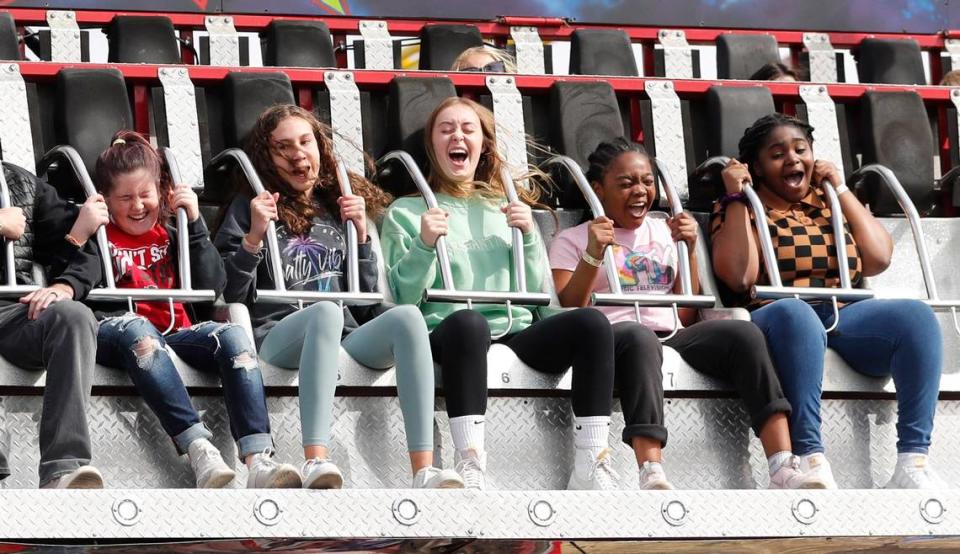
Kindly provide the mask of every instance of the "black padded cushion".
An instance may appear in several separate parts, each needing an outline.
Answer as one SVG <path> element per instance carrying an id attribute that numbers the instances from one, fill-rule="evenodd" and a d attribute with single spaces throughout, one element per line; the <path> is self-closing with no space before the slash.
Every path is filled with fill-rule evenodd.
<path id="1" fill-rule="evenodd" d="M 857 53 L 859 79 L 860 83 L 870 83 L 920 85 L 926 84 L 921 51 L 917 41 L 910 39 L 868 39 L 861 40 Z"/>
<path id="2" fill-rule="evenodd" d="M 616 96 L 611 86 L 603 81 L 592 82 L 555 82 L 551 88 L 550 116 L 552 121 L 551 146 L 560 153 L 570 157 L 586 170 L 588 157 L 601 142 L 610 140 L 626 135 Z M 583 207 L 585 202 L 580 192 L 565 173 L 556 174 L 556 181 L 558 187 L 557 202 L 560 207 L 573 209 Z"/>
<path id="3" fill-rule="evenodd" d="M 300 67 L 336 67 L 336 62 L 332 38 L 328 26 L 321 21 L 291 20 L 274 20 L 266 28 L 263 38 L 263 63 L 267 66 Z"/>
<path id="4" fill-rule="evenodd" d="M 19 49 L 19 41 L 15 22 L 12 16 L 9 12 L 0 12 L 0 60 L 21 60 Z"/>
<path id="5" fill-rule="evenodd" d="M 290 78 L 284 73 L 259 73 L 231 72 L 225 78 L 223 91 L 225 103 L 223 118 L 224 122 L 224 143 L 226 147 L 243 147 L 245 139 L 262 112 L 268 108 L 280 104 L 296 104 Z"/>
<path id="6" fill-rule="evenodd" d="M 134 129 L 134 121 L 123 76 L 117 69 L 61 69 L 57 75 L 55 114 L 55 125 L 58 144 L 72 145 L 78 152 L 92 176 L 97 156 L 109 146 L 113 134 L 120 129 Z"/>
<path id="7" fill-rule="evenodd" d="M 862 99 L 861 129 L 862 155 L 862 165 L 878 163 L 888 167 L 895 173 L 906 191 L 921 213 L 928 212 L 933 208 L 935 201 L 934 191 L 933 138 L 926 110 L 920 95 L 910 91 L 897 92 L 867 92 Z M 877 180 L 871 179 L 866 182 L 867 199 L 874 214 L 888 214 L 901 212 L 895 198 Z"/>
<path id="8" fill-rule="evenodd" d="M 630 40 L 625 31 L 600 29 L 601 30 L 577 30 L 572 33 L 569 74 L 624 76 L 638 76 L 639 74 Z"/>
<path id="9" fill-rule="evenodd" d="M 777 41 L 773 36 L 761 34 L 742 34 L 724 33 L 717 38 L 717 76 L 721 79 L 747 79 L 762 66 L 769 63 L 779 63 L 780 59 Z"/>
<path id="10" fill-rule="evenodd" d="M 483 40 L 478 28 L 472 25 L 456 24 L 425 25 L 421 30 L 420 37 L 421 43 L 420 48 L 419 69 L 424 70 L 448 71 L 457 57 L 466 49 L 483 45 Z"/>
<path id="11" fill-rule="evenodd" d="M 106 31 L 109 45 L 108 62 L 116 63 L 182 64 L 182 59 L 175 29 L 170 19 L 163 16 L 118 16 L 114 17 Z"/>
<path id="12" fill-rule="evenodd" d="M 708 125 L 707 156 L 728 156 L 735 157 L 738 153 L 738 144 L 746 129 L 762 116 L 776 112 L 772 96 L 766 87 L 729 87 L 713 86 L 707 92 Z"/>

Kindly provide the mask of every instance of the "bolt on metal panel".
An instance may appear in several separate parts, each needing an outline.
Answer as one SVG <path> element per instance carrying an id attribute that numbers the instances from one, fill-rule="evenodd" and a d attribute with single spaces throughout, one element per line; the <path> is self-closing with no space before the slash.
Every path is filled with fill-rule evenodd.
<path id="1" fill-rule="evenodd" d="M 216 66 L 240 67 L 240 37 L 234 26 L 233 18 L 229 16 L 216 15 L 205 17 L 205 27 L 209 35 L 209 65 Z"/>
<path id="2" fill-rule="evenodd" d="M 835 104 L 829 94 L 827 87 L 820 85 L 801 85 L 799 89 L 801 98 L 804 102 L 807 109 L 808 122 L 814 127 L 814 139 L 817 157 L 831 162 L 843 173 L 843 162 Z"/>

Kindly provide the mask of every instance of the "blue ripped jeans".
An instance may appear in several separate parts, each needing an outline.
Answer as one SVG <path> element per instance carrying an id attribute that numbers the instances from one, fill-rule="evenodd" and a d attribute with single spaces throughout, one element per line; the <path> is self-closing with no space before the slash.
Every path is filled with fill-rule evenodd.
<path id="1" fill-rule="evenodd" d="M 926 453 L 930 445 L 943 361 L 943 343 L 940 326 L 932 310 L 920 301 L 899 299 L 870 299 L 848 304 L 839 310 L 840 320 L 838 328 L 828 335 L 824 329 L 833 323 L 832 305 L 828 303 L 812 304 L 796 299 L 780 299 L 752 312 L 752 320 L 764 333 L 785 394 L 793 409 L 790 416 L 790 431 L 794 454 L 802 455 L 823 451 L 820 410 L 825 350 L 829 345 L 856 371 L 874 377 L 891 376 L 895 385 L 898 404 L 898 453 Z"/>
<path id="2" fill-rule="evenodd" d="M 165 337 L 145 318 L 131 314 L 101 320 L 98 331 L 97 363 L 126 370 L 136 388 L 159 420 L 181 454 L 185 453 L 190 443 L 201 438 L 211 439 L 212 434 L 201 421 L 191 402 L 180 376 L 165 347 L 169 346 L 181 359 L 199 371 L 218 371 L 221 378 L 233 438 L 237 442 L 240 459 L 272 447 L 263 383 L 255 351 L 242 328 L 231 323 L 203 322 Z"/>

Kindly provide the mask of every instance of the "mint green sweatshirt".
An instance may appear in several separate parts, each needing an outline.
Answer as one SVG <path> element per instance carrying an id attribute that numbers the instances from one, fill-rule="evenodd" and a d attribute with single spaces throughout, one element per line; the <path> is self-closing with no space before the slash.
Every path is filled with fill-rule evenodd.
<path id="1" fill-rule="evenodd" d="M 516 291 L 512 268 L 511 231 L 500 208 L 506 201 L 487 200 L 476 195 L 464 199 L 438 193 L 437 197 L 440 207 L 449 213 L 447 243 L 455 288 L 461 290 L 502 291 Z M 399 198 L 388 209 L 381 228 L 381 240 L 389 284 L 397 303 L 419 305 L 429 330 L 434 329 L 443 319 L 455 311 L 467 308 L 465 304 L 422 302 L 424 289 L 443 288 L 435 249 L 425 245 L 420 238 L 420 217 L 428 209 L 421 196 Z M 525 259 L 528 292 L 541 292 L 547 266 L 544 248 L 538 232 L 524 234 Z M 500 334 L 507 329 L 507 314 L 505 305 L 475 304 L 474 309 L 486 318 L 490 325 L 492 334 Z M 510 332 L 519 332 L 533 323 L 532 307 L 512 306 L 514 322 Z"/>

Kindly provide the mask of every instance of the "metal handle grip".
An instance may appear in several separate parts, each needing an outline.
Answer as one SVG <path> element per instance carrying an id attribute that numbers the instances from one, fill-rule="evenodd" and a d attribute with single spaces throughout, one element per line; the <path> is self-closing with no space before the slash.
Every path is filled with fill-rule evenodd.
<path id="1" fill-rule="evenodd" d="M 190 258 L 189 243 L 188 217 L 185 209 L 181 207 L 176 210 L 176 222 L 178 237 L 178 267 L 180 282 L 180 288 L 187 290 L 192 289 L 192 270 Z M 180 170 L 174 153 L 169 147 L 162 147 L 161 152 L 165 160 L 174 186 L 179 185 L 182 181 Z"/>

